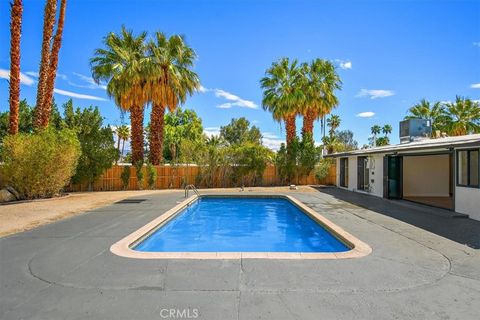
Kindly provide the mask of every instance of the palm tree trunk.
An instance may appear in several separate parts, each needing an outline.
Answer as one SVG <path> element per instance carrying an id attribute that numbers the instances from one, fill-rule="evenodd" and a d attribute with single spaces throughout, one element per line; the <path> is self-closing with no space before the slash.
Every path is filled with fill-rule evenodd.
<path id="1" fill-rule="evenodd" d="M 43 117 L 44 110 L 42 108 L 45 95 L 46 81 L 47 81 L 49 65 L 50 61 L 50 44 L 53 32 L 55 22 L 55 18 L 57 1 L 55 0 L 47 0 L 45 7 L 44 18 L 43 38 L 42 43 L 41 60 L 40 65 L 39 76 L 39 80 L 37 90 L 37 96 L 35 114 L 35 119 L 34 124 L 36 128 L 41 128 L 41 121 Z"/>
<path id="2" fill-rule="evenodd" d="M 165 107 L 159 104 L 153 104 L 151 113 L 150 128 L 150 162 L 154 165 L 159 165 L 163 156 L 163 145 L 164 123 L 164 119 Z"/>
<path id="3" fill-rule="evenodd" d="M 117 149 L 119 152 L 120 153 L 120 140 L 121 140 L 119 135 L 118 134 L 118 128 L 117 131 Z M 118 164 L 118 161 L 120 157 L 120 154 L 116 161 L 115 164 Z"/>
<path id="4" fill-rule="evenodd" d="M 312 112 L 306 112 L 306 113 L 303 118 L 303 125 L 302 132 L 303 136 L 307 135 L 313 136 L 314 118 L 314 114 L 313 116 Z"/>
<path id="5" fill-rule="evenodd" d="M 124 152 L 125 142 L 126 139 L 122 139 L 122 148 L 120 156 L 121 159 L 123 159 Z"/>
<path id="6" fill-rule="evenodd" d="M 46 82 L 44 96 L 42 104 L 42 111 L 43 109 L 42 117 L 40 123 L 41 127 L 45 128 L 48 126 L 51 110 L 53 95 L 54 87 L 56 76 L 58 64 L 58 59 L 59 51 L 61 46 L 64 23 L 65 18 L 66 4 L 66 0 L 61 0 L 59 16 L 56 33 L 53 42 L 52 49 L 50 54 L 49 61 L 48 76 Z"/>
<path id="7" fill-rule="evenodd" d="M 285 118 L 286 134 L 286 138 L 287 148 L 291 142 L 295 139 L 296 135 L 296 130 L 295 115 L 290 115 Z"/>
<path id="8" fill-rule="evenodd" d="M 18 129 L 20 94 L 20 43 L 21 35 L 22 13 L 23 9 L 22 0 L 14 0 L 11 9 L 11 23 L 10 27 L 11 35 L 11 40 L 10 57 L 11 61 L 10 66 L 10 81 L 9 102 L 10 106 L 9 125 L 8 132 L 13 135 L 18 133 Z"/>
<path id="9" fill-rule="evenodd" d="M 144 141 L 143 122 L 144 118 L 143 107 L 139 106 L 132 106 L 130 110 L 131 126 L 131 137 L 132 159 L 132 164 L 134 165 L 138 162 L 143 162 L 144 156 Z"/>

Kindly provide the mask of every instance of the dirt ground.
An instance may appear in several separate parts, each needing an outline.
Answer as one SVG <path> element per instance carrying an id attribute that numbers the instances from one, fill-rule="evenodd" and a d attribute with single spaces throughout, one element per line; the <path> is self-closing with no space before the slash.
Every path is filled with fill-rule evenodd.
<path id="1" fill-rule="evenodd" d="M 135 196 L 139 196 L 157 193 L 168 193 L 180 190 L 152 190 L 130 191 L 94 192 L 86 192 L 72 193 L 64 197 L 3 205 L 0 205 L 0 237 L 28 230 L 69 217 L 97 208 L 102 207 L 123 199 Z M 245 188 L 244 192 L 253 191 L 284 192 L 290 189 L 287 187 L 256 187 L 254 188 Z M 209 191 L 228 192 L 238 192 L 240 188 L 231 188 L 227 189 L 205 189 Z M 307 186 L 298 186 L 298 192 L 313 192 L 314 190 Z"/>

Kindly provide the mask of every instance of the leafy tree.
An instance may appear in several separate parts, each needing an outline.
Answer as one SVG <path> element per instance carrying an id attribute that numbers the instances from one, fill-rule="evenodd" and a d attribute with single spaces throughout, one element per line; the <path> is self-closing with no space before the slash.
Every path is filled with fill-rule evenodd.
<path id="1" fill-rule="evenodd" d="M 313 139 L 310 135 L 306 135 L 302 140 L 299 145 L 298 154 L 298 176 L 307 176 L 311 173 L 315 166 L 319 161 L 321 157 L 321 148 L 316 147 Z"/>
<path id="2" fill-rule="evenodd" d="M 247 181 L 253 185 L 254 185 L 261 181 L 263 174 L 268 163 L 272 162 L 273 152 L 269 149 L 257 143 L 249 142 L 241 144 L 233 145 L 227 148 L 227 158 L 231 158 L 231 165 L 233 165 L 234 175 L 234 181 L 238 183 L 241 182 L 243 186 Z"/>
<path id="3" fill-rule="evenodd" d="M 220 137 L 222 138 L 231 145 L 235 145 L 242 144 L 247 142 L 257 144 L 261 144 L 262 136 L 259 129 L 255 126 L 250 126 L 250 122 L 246 118 L 242 117 L 240 118 L 231 120 L 230 124 L 220 127 Z"/>
<path id="4" fill-rule="evenodd" d="M 340 130 L 342 131 L 337 130 L 336 132 L 335 130 L 335 136 L 337 140 L 341 145 L 338 151 L 346 151 L 357 150 L 358 148 L 358 142 L 354 139 L 354 135 L 352 131 L 350 130 Z"/>
<path id="5" fill-rule="evenodd" d="M 128 187 L 130 181 L 131 171 L 131 166 L 124 166 L 121 173 L 120 177 L 122 184 L 123 189 L 126 190 Z"/>
<path id="6" fill-rule="evenodd" d="M 165 145 L 169 147 L 164 149 L 164 157 L 166 160 L 175 162 L 182 157 L 180 147 L 181 142 L 184 140 L 196 141 L 196 142 L 204 140 L 203 128 L 201 119 L 198 116 L 195 111 L 187 109 L 183 110 L 179 108 L 165 115 Z"/>
<path id="7" fill-rule="evenodd" d="M 103 127 L 103 119 L 97 107 L 91 107 L 83 109 L 77 108 L 75 110 L 71 99 L 64 105 L 65 111 L 65 116 L 64 121 L 67 128 L 72 129 L 76 133 L 81 146 L 81 155 L 78 162 L 76 173 L 72 179 L 74 183 L 88 182 L 90 190 L 93 183 L 106 169 L 110 168 L 118 156 L 118 150 L 116 149 L 112 131 L 110 127 Z"/>

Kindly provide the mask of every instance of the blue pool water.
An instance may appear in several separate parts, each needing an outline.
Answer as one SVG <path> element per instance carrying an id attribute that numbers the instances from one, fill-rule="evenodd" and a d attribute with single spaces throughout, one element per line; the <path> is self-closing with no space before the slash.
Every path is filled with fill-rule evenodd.
<path id="1" fill-rule="evenodd" d="M 134 249 L 139 251 L 156 252 L 338 252 L 351 250 L 348 247 L 286 199 L 278 198 L 224 198 L 207 197 L 201 198 L 189 207 L 185 209 L 174 218 L 137 245 Z"/>

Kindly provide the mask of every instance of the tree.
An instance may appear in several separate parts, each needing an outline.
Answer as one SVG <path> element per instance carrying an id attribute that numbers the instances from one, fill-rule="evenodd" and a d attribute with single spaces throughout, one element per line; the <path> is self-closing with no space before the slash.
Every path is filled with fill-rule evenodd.
<path id="1" fill-rule="evenodd" d="M 9 101 L 10 110 L 8 132 L 13 135 L 18 133 L 19 121 L 20 89 L 20 43 L 21 35 L 22 15 L 23 9 L 22 0 L 13 0 L 11 7 L 11 16 L 10 31 L 11 35 L 10 50 L 10 58 Z"/>
<path id="2" fill-rule="evenodd" d="M 240 118 L 231 120 L 230 124 L 225 126 L 221 126 L 220 131 L 220 137 L 222 138 L 231 145 L 236 145 L 246 143 L 248 142 L 256 144 L 261 144 L 262 136 L 260 130 L 255 126 L 250 126 L 250 122 L 246 118 L 242 117 Z"/>
<path id="3" fill-rule="evenodd" d="M 302 111 L 303 117 L 304 115 L 302 133 L 305 134 L 313 135 L 313 124 L 315 120 L 325 117 L 328 114 L 339 104 L 338 99 L 335 94 L 335 90 L 341 89 L 341 82 L 340 78 L 336 72 L 335 67 L 330 61 L 319 59 L 315 59 L 309 64 L 301 64 L 305 79 L 303 82 L 305 94 L 306 96 Z"/>
<path id="4" fill-rule="evenodd" d="M 37 94 L 35 114 L 35 128 L 41 128 L 42 120 L 46 117 L 43 115 L 44 111 L 42 108 L 45 96 L 46 86 L 49 73 L 50 55 L 51 54 L 50 45 L 55 23 L 57 0 L 46 0 L 44 15 L 43 36 L 42 40 L 41 57 L 37 90 Z"/>
<path id="5" fill-rule="evenodd" d="M 45 85 L 45 90 L 43 100 L 41 107 L 42 111 L 42 117 L 40 120 L 40 126 L 44 128 L 48 126 L 49 119 L 50 109 L 52 102 L 54 90 L 54 86 L 55 82 L 58 64 L 60 47 L 61 47 L 62 38 L 66 7 L 66 0 L 61 0 L 60 8 L 59 17 L 57 25 L 56 33 L 53 40 L 53 43 L 49 59 L 48 76 Z"/>
<path id="6" fill-rule="evenodd" d="M 455 102 L 447 103 L 446 106 L 447 117 L 446 122 L 446 127 L 449 134 L 454 136 L 470 134 L 475 133 L 480 133 L 480 104 L 469 99 L 463 97 L 457 96 Z"/>
<path id="7" fill-rule="evenodd" d="M 76 172 L 72 179 L 74 183 L 88 182 L 90 191 L 94 181 L 107 169 L 110 168 L 118 157 L 118 151 L 115 147 L 113 132 L 110 127 L 103 127 L 103 119 L 97 107 L 90 107 L 82 110 L 78 107 L 75 110 L 71 99 L 64 104 L 65 112 L 65 126 L 75 132 L 80 143 L 81 149 L 81 155 L 78 162 Z"/>
<path id="8" fill-rule="evenodd" d="M 266 76 L 261 79 L 261 87 L 263 90 L 263 96 L 262 103 L 264 110 L 269 110 L 276 121 L 285 121 L 286 135 L 287 148 L 294 140 L 296 136 L 296 117 L 300 112 L 305 99 L 304 93 L 302 89 L 302 73 L 298 65 L 298 60 L 291 61 L 287 58 L 283 58 L 276 62 L 272 63 L 272 65 L 266 72 Z"/>
<path id="9" fill-rule="evenodd" d="M 352 131 L 350 130 L 345 130 L 339 131 L 338 129 L 335 133 L 335 135 L 338 141 L 342 146 L 340 151 L 346 151 L 357 150 L 358 148 L 358 142 L 354 139 L 354 135 Z"/>
<path id="10" fill-rule="evenodd" d="M 382 132 L 386 135 L 384 136 L 388 136 L 390 133 L 391 135 L 391 133 L 393 129 L 391 125 L 387 124 L 382 127 Z"/>
<path id="11" fill-rule="evenodd" d="M 446 130 L 445 123 L 448 117 L 444 106 L 441 102 L 436 102 L 432 104 L 425 99 L 422 99 L 420 102 L 408 109 L 409 114 L 404 119 L 422 119 L 431 120 L 432 124 L 432 134 L 434 134 L 437 130 L 444 131 Z"/>
<path id="12" fill-rule="evenodd" d="M 337 115 L 331 115 L 327 120 L 327 126 L 329 126 L 330 127 L 329 132 L 330 137 L 334 136 L 335 132 L 336 129 L 340 126 L 341 120 L 339 116 Z"/>
<path id="13" fill-rule="evenodd" d="M 246 142 L 241 144 L 234 144 L 227 148 L 227 158 L 230 158 L 230 164 L 233 168 L 233 172 L 234 182 L 240 182 L 243 186 L 247 183 L 254 185 L 261 181 L 263 174 L 268 163 L 272 162 L 273 152 L 269 149 L 257 143 L 251 142 Z"/>
<path id="14" fill-rule="evenodd" d="M 102 81 L 107 82 L 107 92 L 109 96 L 113 98 L 116 104 L 121 110 L 130 112 L 131 128 L 131 137 L 132 163 L 143 162 L 144 148 L 144 132 L 143 128 L 144 114 L 144 106 L 148 100 L 147 73 L 147 59 L 145 56 L 145 42 L 146 34 L 144 31 L 137 36 L 123 26 L 120 34 L 110 33 L 103 39 L 104 47 L 95 50 L 94 57 L 90 60 L 93 79 L 98 83 Z"/>
<path id="15" fill-rule="evenodd" d="M 154 40 L 148 43 L 148 64 L 150 93 L 150 97 L 152 104 L 152 108 L 150 124 L 150 162 L 156 166 L 160 163 L 163 152 L 164 116 L 166 107 L 172 112 L 176 109 L 179 104 L 183 104 L 188 96 L 193 94 L 200 86 L 200 82 L 197 74 L 192 70 L 196 56 L 194 50 L 186 44 L 182 36 L 174 35 L 168 38 L 162 32 L 156 32 L 154 36 Z"/>
<path id="16" fill-rule="evenodd" d="M 371 132 L 373 136 L 373 146 L 376 146 L 377 140 L 377 135 L 381 133 L 381 127 L 379 125 L 375 125 L 371 127 Z"/>
<path id="17" fill-rule="evenodd" d="M 117 128 L 116 133 L 120 143 L 120 139 L 122 141 L 122 145 L 121 150 L 118 144 L 118 149 L 120 153 L 120 159 L 123 157 L 124 153 L 124 149 L 126 140 L 128 140 L 130 136 L 130 128 L 126 125 L 122 125 Z"/>
<path id="18" fill-rule="evenodd" d="M 187 109 L 183 110 L 181 108 L 177 108 L 176 110 L 165 115 L 165 145 L 169 147 L 164 149 L 164 156 L 166 160 L 175 162 L 182 156 L 180 152 L 180 145 L 182 141 L 187 140 L 198 142 L 204 139 L 202 122 L 195 111 Z"/>

